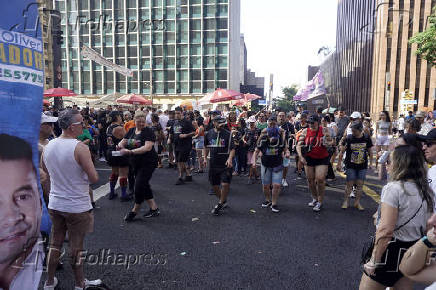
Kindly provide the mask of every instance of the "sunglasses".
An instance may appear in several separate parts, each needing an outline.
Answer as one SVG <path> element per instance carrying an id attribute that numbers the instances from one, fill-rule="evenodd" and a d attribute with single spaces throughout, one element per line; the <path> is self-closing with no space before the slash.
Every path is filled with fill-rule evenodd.
<path id="1" fill-rule="evenodd" d="M 428 141 L 424 142 L 424 144 L 425 144 L 427 148 L 429 148 L 436 144 L 436 142 Z"/>

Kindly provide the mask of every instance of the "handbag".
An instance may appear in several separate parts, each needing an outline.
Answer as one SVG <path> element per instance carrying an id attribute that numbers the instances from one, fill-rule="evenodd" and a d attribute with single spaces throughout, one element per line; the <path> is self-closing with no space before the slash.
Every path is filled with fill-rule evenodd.
<path id="1" fill-rule="evenodd" d="M 315 136 L 312 140 L 310 144 L 308 145 L 301 146 L 301 153 L 303 157 L 306 157 L 312 150 L 315 145 L 315 143 L 318 137 L 319 133 L 320 127 L 319 127 L 317 132 Z"/>
<path id="2" fill-rule="evenodd" d="M 360 264 L 363 265 L 369 262 L 370 258 L 371 259 L 375 244 L 375 236 L 371 236 L 369 241 L 365 242 L 364 246 L 363 246 L 361 255 Z M 406 221 L 406 222 L 394 229 L 394 232 L 397 231 L 409 223 L 418 213 L 421 209 L 423 205 L 424 199 L 422 199 L 422 202 L 419 208 L 411 218 Z"/>

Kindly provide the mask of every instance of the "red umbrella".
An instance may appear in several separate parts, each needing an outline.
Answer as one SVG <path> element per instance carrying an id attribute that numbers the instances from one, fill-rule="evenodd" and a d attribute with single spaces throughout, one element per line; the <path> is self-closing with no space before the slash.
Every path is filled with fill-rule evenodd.
<path id="1" fill-rule="evenodd" d="M 244 96 L 245 100 L 250 101 L 256 100 L 259 99 L 263 98 L 259 96 L 254 94 L 244 94 Z"/>
<path id="2" fill-rule="evenodd" d="M 45 90 L 43 94 L 44 97 L 54 97 L 71 96 L 77 96 L 77 94 L 73 91 L 63 88 L 54 88 L 46 90 Z"/>
<path id="3" fill-rule="evenodd" d="M 117 98 L 117 103 L 121 103 L 139 105 L 152 105 L 152 101 L 144 98 L 142 96 L 133 94 L 129 94 L 131 95 L 125 95 L 118 99 Z"/>
<path id="4" fill-rule="evenodd" d="M 48 105 L 49 107 L 50 103 L 48 100 L 47 100 L 43 100 L 43 105 Z"/>
<path id="5" fill-rule="evenodd" d="M 242 106 L 246 105 L 249 101 L 248 101 L 245 99 L 239 99 L 241 100 L 237 100 L 233 102 L 232 103 L 233 106 Z"/>
<path id="6" fill-rule="evenodd" d="M 210 100 L 211 103 L 216 103 L 221 102 L 234 100 L 238 100 L 243 98 L 243 96 L 241 93 L 231 90 L 221 89 L 217 89 L 213 94 Z"/>

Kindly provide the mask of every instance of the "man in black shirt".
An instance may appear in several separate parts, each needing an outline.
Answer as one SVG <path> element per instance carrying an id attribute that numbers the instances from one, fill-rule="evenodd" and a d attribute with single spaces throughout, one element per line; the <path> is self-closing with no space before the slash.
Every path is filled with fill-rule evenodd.
<path id="1" fill-rule="evenodd" d="M 195 131 L 191 122 L 183 118 L 182 110 L 179 106 L 175 110 L 175 121 L 173 125 L 170 130 L 170 135 L 169 142 L 174 144 L 175 156 L 178 167 L 179 173 L 179 177 L 175 185 L 181 185 L 187 182 L 192 182 L 192 177 L 191 172 L 186 163 L 188 161 L 192 147 L 192 138 L 195 134 Z M 184 173 L 186 175 L 185 179 L 182 178 Z"/>
<path id="2" fill-rule="evenodd" d="M 220 211 L 225 207 L 232 177 L 232 161 L 235 155 L 235 151 L 234 144 L 231 133 L 225 129 L 225 121 L 226 120 L 219 116 L 213 119 L 214 128 L 206 132 L 205 137 L 205 146 L 203 150 L 204 161 L 206 166 L 208 153 L 210 153 L 209 180 L 217 197 L 219 198 L 219 202 L 211 212 L 215 215 L 219 215 Z"/>
<path id="3" fill-rule="evenodd" d="M 342 168 L 342 161 L 344 153 L 346 152 L 346 156 L 345 160 L 347 180 L 345 194 L 345 198 L 341 209 L 348 209 L 348 198 L 354 185 L 356 185 L 356 198 L 354 206 L 361 211 L 365 209 L 360 205 L 360 200 L 362 193 L 362 189 L 368 166 L 368 158 L 370 161 L 370 167 L 372 164 L 372 152 L 371 148 L 373 145 L 371 138 L 363 133 L 363 126 L 361 122 L 354 122 L 351 126 L 352 134 L 348 136 L 343 140 L 338 160 L 337 169 L 339 172 Z"/>

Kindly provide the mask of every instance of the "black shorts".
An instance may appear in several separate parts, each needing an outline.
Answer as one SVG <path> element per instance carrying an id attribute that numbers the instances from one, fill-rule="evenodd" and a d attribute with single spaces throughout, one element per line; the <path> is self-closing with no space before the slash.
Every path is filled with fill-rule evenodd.
<path id="1" fill-rule="evenodd" d="M 108 150 L 106 155 L 107 163 L 110 167 L 129 167 L 129 160 L 128 156 L 112 156 L 112 151 L 110 150 Z"/>
<path id="2" fill-rule="evenodd" d="M 307 166 L 312 167 L 314 167 L 324 165 L 328 166 L 330 163 L 330 158 L 328 157 L 322 159 L 318 159 L 312 158 L 308 156 L 305 157 L 307 164 Z"/>
<path id="3" fill-rule="evenodd" d="M 183 163 L 187 162 L 190 156 L 191 150 L 190 148 L 189 150 L 185 151 L 175 151 L 175 156 L 176 162 Z"/>
<path id="4" fill-rule="evenodd" d="M 213 186 L 217 186 L 221 184 L 222 183 L 229 184 L 231 183 L 233 171 L 232 168 L 210 168 L 209 171 L 209 180 L 211 185 Z"/>
<path id="5" fill-rule="evenodd" d="M 416 241 L 410 242 L 405 242 L 396 240 L 389 243 L 387 249 L 383 255 L 380 261 L 386 261 L 386 263 L 381 265 L 377 265 L 374 276 L 370 276 L 365 273 L 368 276 L 373 280 L 387 287 L 392 287 L 404 276 L 399 269 L 399 266 L 403 257 L 407 250 L 416 243 Z"/>

